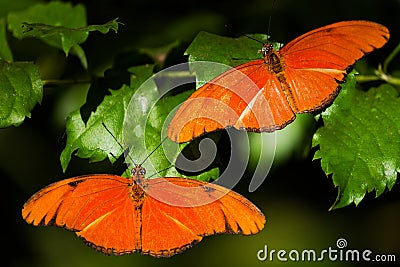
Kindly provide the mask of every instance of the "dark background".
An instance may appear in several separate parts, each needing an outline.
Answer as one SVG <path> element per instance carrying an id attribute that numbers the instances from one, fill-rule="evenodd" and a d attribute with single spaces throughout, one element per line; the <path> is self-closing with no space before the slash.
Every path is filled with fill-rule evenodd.
<path id="1" fill-rule="evenodd" d="M 0 174 L 2 178 L 3 250 L 6 266 L 182 266 L 276 266 L 296 266 L 300 263 L 272 261 L 259 262 L 255 254 L 266 245 L 274 250 L 311 249 L 318 251 L 331 247 L 336 248 L 336 239 L 343 237 L 348 241 L 348 248 L 363 250 L 369 249 L 378 254 L 394 254 L 400 262 L 400 237 L 399 228 L 400 192 L 398 182 L 392 190 L 375 199 L 375 192 L 369 193 L 357 208 L 353 205 L 338 210 L 328 211 L 336 197 L 337 191 L 321 169 L 319 160 L 312 161 L 313 150 L 309 155 L 311 135 L 314 125 L 310 117 L 304 116 L 279 135 L 277 160 L 263 185 L 255 193 L 249 193 L 247 189 L 251 176 L 251 168 L 235 189 L 258 205 L 268 218 L 265 228 L 260 234 L 252 236 L 234 236 L 222 235 L 205 238 L 202 242 L 182 254 L 166 259 L 154 259 L 148 256 L 134 255 L 119 257 L 107 257 L 88 248 L 73 233 L 53 227 L 36 228 L 26 224 L 20 216 L 23 203 L 36 191 L 51 182 L 71 176 L 98 172 L 119 173 L 118 167 L 105 163 L 89 164 L 87 160 L 73 159 L 66 173 L 62 173 L 59 157 L 65 143 L 65 116 L 84 102 L 87 87 L 83 86 L 46 87 L 42 104 L 35 107 L 31 119 L 27 119 L 21 126 L 0 130 Z M 268 21 L 272 15 L 270 31 L 273 40 L 286 43 L 303 32 L 337 21 L 353 19 L 366 19 L 385 24 L 391 31 L 391 40 L 384 48 L 368 56 L 368 63 L 373 65 L 381 62 L 399 42 L 399 1 L 389 0 L 358 1 L 354 0 L 316 1 L 312 0 L 297 1 L 277 0 L 272 11 L 272 2 L 259 0 L 235 1 L 127 1 L 94 0 L 71 2 L 86 4 L 89 24 L 101 24 L 117 17 L 123 22 L 118 33 L 105 35 L 93 33 L 83 46 L 88 56 L 89 72 L 100 75 L 111 65 L 114 58 L 122 52 L 138 48 L 156 49 L 178 40 L 189 43 L 202 30 L 229 36 L 239 36 L 238 32 L 251 33 L 267 33 Z M 40 65 L 43 78 L 62 78 L 79 76 L 84 71 L 73 56 L 65 60 L 61 54 L 41 48 L 33 57 L 29 52 L 30 47 L 10 38 L 15 47 L 16 60 L 32 59 Z M 358 264 L 350 262 L 328 262 L 323 266 L 353 266 Z M 390 266 L 386 263 L 370 263 L 365 266 Z M 319 263 L 302 262 L 303 266 Z M 394 61 L 393 68 L 399 65 Z"/>

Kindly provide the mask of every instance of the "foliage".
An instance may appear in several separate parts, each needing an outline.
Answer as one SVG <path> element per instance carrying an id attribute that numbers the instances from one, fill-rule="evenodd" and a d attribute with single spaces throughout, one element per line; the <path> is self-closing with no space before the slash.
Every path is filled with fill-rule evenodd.
<path id="1" fill-rule="evenodd" d="M 87 63 L 85 53 L 79 45 L 86 40 L 90 31 L 99 31 L 106 34 L 110 28 L 116 32 L 118 29 L 118 23 L 114 20 L 103 25 L 86 26 L 86 18 L 85 9 L 81 4 L 74 7 L 69 3 L 52 2 L 47 4 L 38 4 L 24 10 L 8 13 L 7 20 L 0 18 L 0 44 L 1 82 L 1 94 L 5 104 L 0 111 L 1 127 L 21 124 L 26 116 L 30 116 L 30 112 L 36 104 L 41 102 L 43 86 L 39 75 L 39 71 L 35 64 L 31 62 L 13 62 L 13 56 L 8 43 L 5 28 L 7 24 L 14 37 L 21 39 L 31 37 L 39 39 L 52 46 L 62 49 L 67 56 L 72 48 L 73 53 L 79 57 L 83 66 L 87 68 Z"/>
<path id="2" fill-rule="evenodd" d="M 122 55 L 108 71 L 118 73 L 113 77 L 118 79 L 125 75 L 129 75 L 129 81 L 123 81 L 115 87 L 106 88 L 100 93 L 93 80 L 85 105 L 71 113 L 66 120 L 67 143 L 60 157 L 63 170 L 66 169 L 73 155 L 93 161 L 101 161 L 107 158 L 113 162 L 122 155 L 126 146 L 130 146 L 129 157 L 137 163 L 141 163 L 146 159 L 145 151 L 155 151 L 150 160 L 156 168 L 148 162 L 147 168 L 149 173 L 155 173 L 164 170 L 163 175 L 174 176 L 185 176 L 174 168 L 170 168 L 170 159 L 157 150 L 157 145 L 163 142 L 167 147 L 169 141 L 163 141 L 165 125 L 168 115 L 176 105 L 185 100 L 194 88 L 187 89 L 160 97 L 161 86 L 158 80 L 151 79 L 159 69 L 164 67 L 157 58 L 166 58 L 162 62 L 166 66 L 171 63 L 168 57 L 184 50 L 190 63 L 204 60 L 222 63 L 232 66 L 260 57 L 260 43 L 253 40 L 265 41 L 267 36 L 260 34 L 248 35 L 252 37 L 228 38 L 201 31 L 186 49 L 182 49 L 181 43 L 175 43 L 159 51 L 155 49 L 142 49 L 145 53 L 136 52 L 134 61 L 129 57 L 133 54 Z M 375 190 L 377 196 L 394 185 L 400 169 L 400 144 L 399 140 L 400 124 L 397 109 L 399 105 L 398 92 L 394 85 L 399 80 L 387 73 L 387 65 L 391 62 L 385 62 L 385 68 L 379 68 L 372 80 L 379 80 L 384 85 L 368 88 L 364 91 L 358 89 L 354 74 L 349 74 L 347 83 L 342 85 L 342 91 L 332 106 L 322 113 L 321 117 L 324 124 L 316 132 L 313 138 L 313 146 L 319 148 L 314 158 L 321 159 L 321 165 L 326 174 L 330 176 L 338 190 L 337 199 L 332 208 L 339 208 L 353 203 L 358 204 L 364 197 L 366 193 Z M 0 98 L 2 105 L 0 109 L 0 127 L 19 126 L 28 117 L 36 104 L 47 99 L 42 100 L 44 80 L 40 78 L 39 69 L 35 63 L 14 61 L 17 57 L 13 54 L 9 33 L 19 42 L 27 42 L 33 39 L 38 40 L 53 48 L 58 49 L 69 57 L 77 57 L 84 69 L 88 70 L 88 61 L 84 47 L 90 32 L 95 31 L 105 34 L 111 30 L 117 33 L 120 23 L 115 19 L 100 25 L 87 25 L 85 8 L 82 4 L 74 5 L 58 1 L 31 5 L 15 10 L 9 10 L 7 16 L 0 19 Z M 219 171 L 210 169 L 193 178 L 207 180 L 218 177 Z M 211 80 L 216 74 L 209 72 L 201 74 L 197 72 L 197 79 L 203 81 Z M 176 158 L 185 145 L 172 148 L 172 161 Z M 127 118 L 131 118 L 134 125 L 126 125 Z M 187 78 L 194 74 L 188 72 L 183 74 Z M 145 85 L 146 92 L 138 90 Z M 146 103 L 156 103 L 147 107 Z"/>
<path id="3" fill-rule="evenodd" d="M 324 121 L 324 127 L 319 128 L 314 136 L 314 146 L 319 145 L 320 149 L 315 155 L 315 159 L 321 159 L 321 163 L 325 173 L 332 174 L 333 183 L 340 189 L 336 201 L 332 208 L 338 208 L 348 205 L 353 202 L 357 205 L 364 198 L 366 193 L 375 190 L 377 196 L 381 195 L 386 188 L 390 190 L 396 182 L 397 174 L 400 170 L 400 139 L 398 138 L 400 129 L 400 118 L 393 113 L 400 104 L 397 91 L 391 86 L 387 84 L 371 88 L 366 92 L 355 89 L 355 79 L 354 75 L 349 75 L 348 80 L 334 104 L 321 114 Z"/>
<path id="4" fill-rule="evenodd" d="M 38 71 L 35 65 L 30 62 L 19 62 L 11 63 L 13 62 L 0 61 L 0 99 L 2 104 L 0 108 L 0 127 L 6 127 L 11 125 L 18 126 L 23 122 L 26 116 L 30 117 L 30 111 L 35 105 L 41 101 L 42 97 L 42 82 Z"/>

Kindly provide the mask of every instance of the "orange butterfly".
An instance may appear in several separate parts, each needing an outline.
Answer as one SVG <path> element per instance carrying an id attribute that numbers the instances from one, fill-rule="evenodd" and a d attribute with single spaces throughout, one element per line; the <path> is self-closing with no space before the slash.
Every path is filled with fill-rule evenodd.
<path id="1" fill-rule="evenodd" d="M 83 176 L 67 179 L 51 184 L 34 194 L 24 205 L 22 211 L 22 217 L 30 224 L 37 225 L 53 225 L 74 231 L 91 247 L 106 254 L 120 255 L 137 252 L 157 257 L 169 257 L 181 252 L 202 240 L 203 236 L 224 233 L 251 235 L 258 232 L 264 227 L 265 217 L 257 207 L 244 197 L 228 189 L 218 185 L 190 179 L 178 178 L 165 178 L 145 179 L 145 169 L 137 164 L 133 171 L 133 176 L 129 179 L 114 175 L 103 174 Z"/>
<path id="2" fill-rule="evenodd" d="M 383 46 L 389 38 L 389 31 L 385 26 L 369 21 L 344 21 L 316 29 L 304 34 L 290 42 L 277 51 L 268 43 L 263 46 L 262 51 L 264 58 L 243 64 L 220 75 L 195 91 L 180 107 L 171 121 L 168 130 L 168 135 L 171 140 L 181 143 L 189 141 L 205 133 L 228 127 L 257 132 L 272 132 L 283 128 L 295 119 L 295 114 L 317 112 L 331 104 L 339 92 L 340 88 L 339 84 L 344 81 L 349 68 L 359 59 L 367 53 Z"/>

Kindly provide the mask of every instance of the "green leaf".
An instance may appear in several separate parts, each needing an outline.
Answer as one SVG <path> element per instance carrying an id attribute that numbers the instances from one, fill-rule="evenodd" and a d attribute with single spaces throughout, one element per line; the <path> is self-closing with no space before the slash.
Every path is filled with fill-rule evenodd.
<path id="1" fill-rule="evenodd" d="M 156 83 L 157 75 L 140 84 L 135 84 L 138 88 L 135 92 L 125 114 L 125 118 L 123 130 L 123 137 L 124 145 L 130 147 L 130 158 L 136 161 L 136 164 L 143 164 L 147 171 L 148 179 L 152 175 L 158 174 L 167 177 L 189 177 L 178 172 L 175 168 L 171 168 L 173 163 L 182 150 L 187 144 L 179 145 L 166 137 L 166 127 L 169 123 L 170 116 L 172 109 L 185 100 L 192 93 L 189 91 L 172 96 L 167 96 L 161 97 Z M 191 178 L 202 180 L 209 180 L 213 177 L 218 177 L 218 169 L 212 169 Z M 128 70 L 135 75 L 137 71 L 135 67 Z"/>
<path id="2" fill-rule="evenodd" d="M 0 18 L 5 18 L 9 12 L 14 11 L 25 9 L 35 4 L 42 2 L 41 0 L 16 0 L 18 1 L 12 0 L 1 0 L 0 3 Z"/>
<path id="3" fill-rule="evenodd" d="M 71 49 L 71 54 L 73 54 L 78 57 L 83 67 L 86 69 L 88 68 L 88 65 L 85 53 L 82 47 L 78 45 L 74 45 Z"/>
<path id="4" fill-rule="evenodd" d="M 123 146 L 122 133 L 126 110 L 136 89 L 148 78 L 152 75 L 153 66 L 147 65 L 141 66 L 135 68 L 136 75 L 132 75 L 131 82 L 131 87 L 124 85 L 118 90 L 110 90 L 111 95 L 107 95 L 98 107 L 95 112 L 91 114 L 86 125 L 81 116 L 80 110 L 73 111 L 67 119 L 66 129 L 67 133 L 67 141 L 66 146 L 62 153 L 60 158 L 63 170 L 65 171 L 74 152 L 77 157 L 86 158 L 93 162 L 104 160 L 107 156 L 112 163 L 122 154 L 123 150 L 114 139 L 116 139 Z M 113 136 L 106 130 L 103 124 L 104 123 Z"/>
<path id="5" fill-rule="evenodd" d="M 37 38 L 52 46 L 62 49 L 67 56 L 70 52 L 75 55 L 80 59 L 83 66 L 87 69 L 87 61 L 83 49 L 78 45 L 86 41 L 90 31 L 98 31 L 104 34 L 112 30 L 117 33 L 119 22 L 115 19 L 102 25 L 92 25 L 86 26 L 86 12 L 84 6 L 79 4 L 73 7 L 70 3 L 55 2 L 51 2 L 47 4 L 39 4 L 25 10 L 17 12 L 11 12 L 8 16 L 8 29 L 12 32 L 14 37 L 21 39 L 31 37 Z"/>
<path id="6" fill-rule="evenodd" d="M 108 22 L 102 25 L 91 25 L 83 27 L 75 28 L 69 28 L 62 26 L 54 26 L 41 23 L 32 23 L 22 22 L 23 33 L 27 36 L 38 37 L 43 37 L 47 35 L 62 34 L 68 35 L 69 34 L 73 34 L 81 32 L 99 31 L 104 34 L 109 32 L 110 28 L 116 32 L 117 32 L 118 28 L 118 24 L 117 19 Z"/>
<path id="7" fill-rule="evenodd" d="M 26 62 L 8 63 L 0 60 L 0 85 L 1 83 L 0 92 L 0 127 L 2 128 L 10 126 L 18 126 L 24 121 L 25 117 L 30 117 L 30 112 L 36 104 L 41 102 L 42 96 L 42 91 L 43 87 L 39 72 L 36 66 L 30 62 Z"/>
<path id="8" fill-rule="evenodd" d="M 163 120 L 166 118 L 162 116 L 163 106 L 159 101 L 160 98 L 157 86 L 153 79 L 150 79 L 138 86 L 128 106 L 124 123 L 124 132 L 123 136 L 124 144 L 130 148 L 130 157 L 137 162 L 135 164 L 140 164 L 145 161 L 145 167 L 149 175 L 156 173 L 157 169 L 161 170 L 169 167 L 171 164 L 163 160 L 162 149 L 155 149 L 162 141 L 162 137 L 161 133 Z M 153 155 L 148 159 L 145 158 L 154 151 Z M 130 68 L 130 72 L 136 73 L 135 69 Z"/>
<path id="9" fill-rule="evenodd" d="M 6 27 L 5 20 L 4 18 L 0 18 L 0 60 L 3 60 L 11 62 L 13 61 L 13 56 L 8 44 L 6 34 Z"/>
<path id="10" fill-rule="evenodd" d="M 148 78 L 153 74 L 153 65 L 137 66 L 134 74 L 131 79 L 131 87 L 124 85 L 118 90 L 110 90 L 111 95 L 105 96 L 103 102 L 97 107 L 96 112 L 92 113 L 86 124 L 83 120 L 79 109 L 68 115 L 66 126 L 67 136 L 67 142 L 65 147 L 61 154 L 60 159 L 64 173 L 73 153 L 80 158 L 87 158 L 92 162 L 104 160 L 107 156 L 112 163 L 122 154 L 123 150 L 119 144 L 124 145 L 122 138 L 122 131 L 125 118 L 125 114 L 135 90 Z M 108 129 L 112 134 L 112 136 L 107 130 Z M 106 124 L 106 129 L 103 124 Z"/>
<path id="11" fill-rule="evenodd" d="M 365 92 L 356 89 L 354 75 L 350 74 L 337 99 L 322 115 L 324 126 L 318 129 L 313 138 L 313 146 L 319 145 L 320 149 L 315 155 L 316 159 L 321 158 L 321 164 L 326 174 L 332 174 L 334 185 L 338 187 L 338 195 L 332 209 L 346 206 L 352 203 L 359 204 L 367 192 L 375 191 L 377 196 L 381 195 L 386 188 L 391 189 L 395 183 L 400 167 L 400 117 L 394 114 L 400 105 L 400 101 L 396 89 L 386 84 Z"/>
<path id="12" fill-rule="evenodd" d="M 203 31 L 198 34 L 184 53 L 189 56 L 189 62 L 200 61 L 211 61 L 221 63 L 232 66 L 236 66 L 252 60 L 262 58 L 262 54 L 260 52 L 264 42 L 267 40 L 267 36 L 263 34 L 254 34 L 248 35 L 256 40 L 253 40 L 246 36 L 235 38 L 221 36 L 209 33 Z M 260 42 L 254 41 L 259 40 Z"/>
<path id="13" fill-rule="evenodd" d="M 74 28 L 86 27 L 86 12 L 83 5 L 79 4 L 74 7 L 70 3 L 56 2 L 52 2 L 45 4 L 39 4 L 35 5 L 30 8 L 17 12 L 10 12 L 7 19 L 9 29 L 17 39 L 20 39 L 28 37 L 37 37 L 52 46 L 63 49 L 67 55 L 73 45 L 83 43 L 88 36 L 88 32 L 84 31 L 63 31 L 60 29 L 66 29 L 63 27 Z M 48 25 L 62 27 L 52 31 L 53 34 L 42 34 L 40 30 L 36 30 L 36 26 L 43 29 L 44 28 L 51 32 L 50 27 Z M 31 24 L 36 25 L 35 27 L 24 27 L 22 26 Z M 29 34 L 29 30 L 34 33 Z M 41 30 L 45 32 L 47 30 Z"/>
<path id="14" fill-rule="evenodd" d="M 104 34 L 109 32 L 110 29 L 114 30 L 116 33 L 118 29 L 118 23 L 116 19 L 106 23 L 102 25 L 91 25 L 83 27 L 75 28 L 69 28 L 62 26 L 54 26 L 41 23 L 31 23 L 23 22 L 22 26 L 24 37 L 42 37 L 54 35 L 61 35 L 64 46 L 69 47 L 74 46 L 69 43 L 81 43 L 85 41 L 87 37 L 87 33 L 91 31 L 99 31 Z M 75 41 L 73 37 L 77 37 Z"/>
<path id="15" fill-rule="evenodd" d="M 88 158 L 92 161 L 100 161 L 108 157 L 112 162 L 121 155 L 124 149 L 129 148 L 128 163 L 141 164 L 146 168 L 148 176 L 159 174 L 170 177 L 180 177 L 184 176 L 171 167 L 171 162 L 174 162 L 181 150 L 180 146 L 168 139 L 164 139 L 166 130 L 164 125 L 168 125 L 166 120 L 174 107 L 188 97 L 191 92 L 186 92 L 173 96 L 160 98 L 157 86 L 154 79 L 148 79 L 152 74 L 153 66 L 146 65 L 130 68 L 129 71 L 132 75 L 130 86 L 124 85 L 120 90 L 110 90 L 111 95 L 105 97 L 103 101 L 91 115 L 85 125 L 79 110 L 72 113 L 67 119 L 67 144 L 61 155 L 61 163 L 65 171 L 73 153 L 82 158 Z M 219 174 L 216 168 L 195 177 L 197 179 L 208 180 L 212 177 L 216 178 Z M 112 135 L 103 127 L 103 122 Z"/>
<path id="16" fill-rule="evenodd" d="M 196 73 L 197 81 L 196 87 L 198 88 L 204 84 L 230 68 L 257 59 L 262 59 L 262 54 L 260 51 L 267 39 L 267 35 L 261 34 L 253 34 L 237 38 L 225 37 L 205 32 L 200 32 L 195 38 L 185 52 L 186 55 L 189 55 L 189 63 L 201 61 L 209 61 L 226 65 L 226 66 L 215 64 L 214 68 L 207 64 L 190 64 L 190 70 L 194 73 Z M 278 48 L 279 44 L 275 42 L 274 46 Z"/>
<path id="17" fill-rule="evenodd" d="M 92 113 L 85 125 L 79 110 L 72 113 L 67 119 L 66 129 L 67 133 L 67 141 L 66 146 L 61 154 L 60 159 L 63 170 L 65 171 L 70 161 L 72 155 L 76 150 L 76 156 L 89 159 L 93 162 L 104 160 L 107 156 L 112 163 L 120 156 L 123 150 L 114 139 L 115 137 L 122 145 L 122 129 L 126 110 L 134 92 L 131 87 L 124 85 L 120 90 L 110 90 L 111 95 L 104 97 L 103 101 L 97 108 L 96 112 Z M 139 83 L 137 80 L 141 80 L 149 77 L 152 73 L 152 66 L 141 66 L 139 72 L 139 78 L 132 78 L 132 85 Z M 112 132 L 114 137 L 106 130 L 102 123 Z"/>

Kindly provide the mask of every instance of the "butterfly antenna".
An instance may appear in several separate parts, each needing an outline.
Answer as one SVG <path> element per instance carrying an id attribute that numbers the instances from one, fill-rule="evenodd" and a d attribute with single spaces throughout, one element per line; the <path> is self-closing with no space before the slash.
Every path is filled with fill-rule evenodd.
<path id="1" fill-rule="evenodd" d="M 264 42 L 261 41 L 255 38 L 244 33 L 240 31 L 236 30 L 237 33 L 250 39 L 260 43 L 264 45 Z M 225 25 L 225 27 L 230 28 L 229 25 Z"/>
<path id="2" fill-rule="evenodd" d="M 273 0 L 271 10 L 271 16 L 270 14 L 267 28 L 267 41 L 269 41 L 270 37 L 270 30 L 271 26 L 272 14 L 274 10 L 275 6 L 276 0 Z"/>
<path id="3" fill-rule="evenodd" d="M 143 165 L 146 160 L 160 147 L 167 138 L 166 136 L 157 146 L 151 153 L 149 153 L 140 165 Z"/>
<path id="4" fill-rule="evenodd" d="M 156 174 L 158 174 L 171 168 L 175 166 L 172 164 L 170 166 L 166 168 L 156 172 L 151 175 L 146 176 L 149 178 L 150 178 Z"/>
<path id="5" fill-rule="evenodd" d="M 125 156 L 126 158 L 126 156 L 131 160 L 134 165 L 137 165 L 134 160 L 130 157 L 129 152 L 129 148 L 127 148 L 125 149 L 122 145 L 117 139 L 114 135 L 107 127 L 103 121 L 102 124 L 103 126 L 107 131 L 113 138 L 116 142 L 121 148 L 122 149 Z M 110 154 L 113 155 L 114 158 L 116 158 L 112 153 Z"/>
<path id="6" fill-rule="evenodd" d="M 240 33 L 243 35 L 248 38 L 258 42 L 262 44 L 263 46 L 264 44 L 265 43 L 253 37 L 243 33 Z"/>

